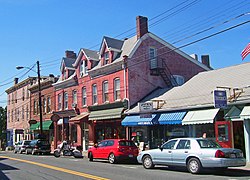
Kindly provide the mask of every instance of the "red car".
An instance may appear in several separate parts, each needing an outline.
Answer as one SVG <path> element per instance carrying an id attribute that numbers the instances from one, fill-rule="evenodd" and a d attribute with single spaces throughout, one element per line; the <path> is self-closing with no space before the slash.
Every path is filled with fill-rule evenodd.
<path id="1" fill-rule="evenodd" d="M 93 147 L 88 150 L 88 155 L 89 161 L 93 161 L 93 159 L 107 159 L 112 164 L 122 160 L 130 160 L 137 161 L 136 159 L 139 151 L 137 146 L 135 145 L 133 141 L 129 140 L 119 139 L 109 139 L 101 141 L 98 145 L 97 145 Z"/>

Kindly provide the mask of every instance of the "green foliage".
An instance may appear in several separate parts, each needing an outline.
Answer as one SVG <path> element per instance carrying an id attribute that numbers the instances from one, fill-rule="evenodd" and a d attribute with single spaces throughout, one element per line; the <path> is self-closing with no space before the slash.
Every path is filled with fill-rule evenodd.
<path id="1" fill-rule="evenodd" d="M 7 107 L 3 108 L 4 107 L 0 107 L 0 138 L 1 146 L 3 149 L 6 145 L 6 137 L 7 121 Z"/>

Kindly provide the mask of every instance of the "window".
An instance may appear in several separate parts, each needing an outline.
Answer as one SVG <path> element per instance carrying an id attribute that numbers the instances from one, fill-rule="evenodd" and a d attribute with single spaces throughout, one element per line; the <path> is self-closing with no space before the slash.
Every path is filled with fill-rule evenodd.
<path id="1" fill-rule="evenodd" d="M 190 149 L 190 140 L 180 140 L 176 148 L 177 149 Z"/>
<path id="2" fill-rule="evenodd" d="M 83 61 L 82 61 L 79 68 L 80 77 L 84 76 L 83 75 Z"/>
<path id="3" fill-rule="evenodd" d="M 26 95 L 26 99 L 30 98 L 29 97 L 29 90 L 27 88 Z"/>
<path id="4" fill-rule="evenodd" d="M 46 113 L 46 98 L 44 96 L 43 101 L 43 112 Z"/>
<path id="5" fill-rule="evenodd" d="M 173 141 L 169 141 L 164 144 L 163 144 L 162 148 L 165 149 L 173 149 L 175 144 L 177 141 L 178 140 L 171 140 Z"/>
<path id="6" fill-rule="evenodd" d="M 66 91 L 64 94 L 64 109 L 68 109 L 68 93 Z"/>
<path id="7" fill-rule="evenodd" d="M 24 106 L 22 106 L 22 120 L 24 120 Z"/>
<path id="8" fill-rule="evenodd" d="M 48 113 L 51 112 L 51 98 L 49 97 L 47 97 L 47 111 Z"/>
<path id="9" fill-rule="evenodd" d="M 26 105 L 26 120 L 30 119 L 29 118 L 29 107 L 30 106 Z"/>
<path id="10" fill-rule="evenodd" d="M 96 84 L 93 84 L 92 87 L 92 104 L 96 104 L 97 102 L 97 88 Z"/>
<path id="11" fill-rule="evenodd" d="M 17 103 L 17 91 L 15 91 L 15 103 Z"/>
<path id="12" fill-rule="evenodd" d="M 108 102 L 109 101 L 108 94 L 108 81 L 104 81 L 103 84 L 103 91 L 102 89 L 103 95 L 103 102 Z"/>
<path id="13" fill-rule="evenodd" d="M 19 108 L 17 108 L 16 113 L 16 120 L 19 121 L 19 117 L 20 111 L 19 113 Z"/>
<path id="14" fill-rule="evenodd" d="M 75 90 L 73 90 L 72 95 L 73 99 L 73 103 L 77 104 L 77 91 Z"/>
<path id="15" fill-rule="evenodd" d="M 173 75 L 174 80 L 173 78 L 172 80 L 173 82 L 171 83 L 176 84 L 179 86 L 183 85 L 185 81 L 183 76 L 177 75 Z"/>
<path id="16" fill-rule="evenodd" d="M 62 98 L 60 93 L 58 96 L 58 110 L 61 110 L 62 108 Z"/>
<path id="17" fill-rule="evenodd" d="M 14 91 L 12 94 L 12 105 L 14 102 Z"/>
<path id="18" fill-rule="evenodd" d="M 108 64 L 109 62 L 109 52 L 106 52 L 104 55 L 104 65 Z"/>
<path id="19" fill-rule="evenodd" d="M 24 102 L 25 98 L 25 91 L 23 87 L 22 92 L 22 99 Z"/>
<path id="20" fill-rule="evenodd" d="M 82 106 L 86 106 L 87 104 L 87 98 L 86 87 L 83 87 L 82 90 Z"/>
<path id="21" fill-rule="evenodd" d="M 8 105 L 10 105 L 10 95 L 8 95 Z"/>
<path id="22" fill-rule="evenodd" d="M 114 100 L 119 100 L 121 98 L 120 95 L 120 79 L 118 78 L 114 80 Z"/>
<path id="23" fill-rule="evenodd" d="M 71 127 L 71 140 L 76 142 L 74 143 L 77 143 L 77 126 L 74 124 L 72 124 Z"/>
<path id="24" fill-rule="evenodd" d="M 12 109 L 11 111 L 11 121 L 13 122 L 14 115 L 14 111 Z"/>
<path id="25" fill-rule="evenodd" d="M 37 104 L 36 100 L 34 100 L 33 107 L 33 113 L 34 115 L 37 114 Z"/>
<path id="26" fill-rule="evenodd" d="M 7 117 L 9 123 L 10 121 L 10 117 L 11 119 L 10 114 L 10 110 L 8 110 L 8 116 Z"/>
<path id="27" fill-rule="evenodd" d="M 80 69 L 80 76 L 82 77 L 84 75 L 88 74 L 88 62 L 89 61 L 85 60 L 81 62 Z"/>
<path id="28" fill-rule="evenodd" d="M 149 53 L 150 67 L 152 69 L 157 68 L 157 62 L 156 53 L 156 49 L 152 47 L 149 48 Z"/>

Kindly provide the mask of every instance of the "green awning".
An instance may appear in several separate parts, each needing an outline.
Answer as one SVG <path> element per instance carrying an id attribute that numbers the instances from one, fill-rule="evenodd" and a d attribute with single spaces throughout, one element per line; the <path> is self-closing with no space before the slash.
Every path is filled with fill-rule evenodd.
<path id="1" fill-rule="evenodd" d="M 37 124 L 31 124 L 30 126 L 30 130 L 38 130 L 39 128 L 39 123 L 35 123 Z"/>
<path id="2" fill-rule="evenodd" d="M 52 122 L 51 120 L 46 120 L 48 121 L 43 121 L 42 126 L 43 126 L 43 130 L 49 130 L 50 126 L 51 126 Z"/>
<path id="3" fill-rule="evenodd" d="M 89 120 L 100 120 L 115 119 L 121 118 L 122 113 L 124 109 L 125 108 L 115 108 L 111 109 L 107 109 L 103 110 L 91 111 L 89 116 Z"/>

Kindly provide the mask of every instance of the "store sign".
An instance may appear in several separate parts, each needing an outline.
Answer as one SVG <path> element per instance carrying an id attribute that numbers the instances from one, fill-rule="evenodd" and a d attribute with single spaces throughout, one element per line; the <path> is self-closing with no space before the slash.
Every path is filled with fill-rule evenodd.
<path id="1" fill-rule="evenodd" d="M 226 91 L 222 90 L 214 90 L 214 107 L 217 108 L 226 108 L 227 106 L 227 98 Z"/>
<path id="2" fill-rule="evenodd" d="M 139 109 L 140 113 L 142 113 L 151 112 L 153 109 L 153 102 L 147 102 L 143 103 L 139 103 Z"/>

